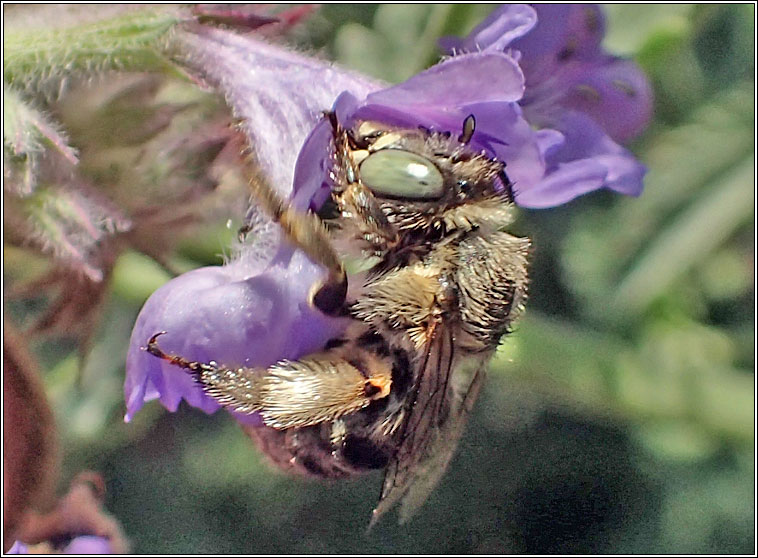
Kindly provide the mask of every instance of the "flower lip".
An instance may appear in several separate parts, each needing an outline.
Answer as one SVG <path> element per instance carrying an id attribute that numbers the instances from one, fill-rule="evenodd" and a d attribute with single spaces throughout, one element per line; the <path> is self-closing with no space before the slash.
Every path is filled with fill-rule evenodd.
<path id="1" fill-rule="evenodd" d="M 465 54 L 448 59 L 398 85 L 370 93 L 361 102 L 349 92 L 342 93 L 337 99 L 333 108 L 340 123 L 346 128 L 352 127 L 357 121 L 374 120 L 400 127 L 416 128 L 421 126 L 434 131 L 460 133 L 461 127 L 467 116 L 473 113 L 466 107 L 490 103 L 509 104 L 522 98 L 525 87 L 524 76 L 515 60 L 505 53 L 494 52 L 485 54 Z M 495 133 L 493 138 L 498 139 L 501 134 Z"/>

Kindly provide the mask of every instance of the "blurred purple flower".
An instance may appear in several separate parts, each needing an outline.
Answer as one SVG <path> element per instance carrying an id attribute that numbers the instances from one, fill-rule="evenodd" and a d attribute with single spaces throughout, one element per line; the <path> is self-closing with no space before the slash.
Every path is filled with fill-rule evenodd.
<path id="1" fill-rule="evenodd" d="M 114 552 L 110 542 L 106 538 L 95 536 L 80 536 L 72 539 L 67 545 L 63 547 L 60 553 L 65 554 L 78 554 L 76 555 L 87 554 L 94 555 L 113 554 Z M 30 550 L 29 546 L 17 540 L 9 550 L 7 554 L 29 554 Z M 39 553 L 39 549 L 33 549 L 35 554 Z"/>
<path id="2" fill-rule="evenodd" d="M 598 6 L 569 4 L 538 4 L 533 7 L 522 5 L 509 5 L 498 8 L 465 38 L 445 38 L 440 43 L 449 53 L 472 52 L 509 52 L 518 59 L 526 80 L 526 91 L 520 103 L 529 122 L 550 135 L 555 143 L 546 151 L 544 179 L 535 187 L 517 189 L 517 204 L 527 207 L 548 207 L 565 203 L 582 194 L 604 187 L 629 195 L 640 195 L 645 168 L 626 150 L 616 143 L 628 140 L 639 134 L 649 121 L 652 113 L 652 91 L 644 74 L 633 62 L 607 54 L 600 48 L 605 29 L 604 15 Z"/>
<path id="3" fill-rule="evenodd" d="M 7 554 L 28 554 L 29 552 L 28 546 L 24 543 L 20 541 L 16 541 L 8 551 Z"/>
<path id="4" fill-rule="evenodd" d="M 594 7 L 573 7 L 561 16 L 557 7 L 513 5 L 496 10 L 468 39 L 447 39 L 446 44 L 460 53 L 396 86 L 389 87 L 314 58 L 308 58 L 254 38 L 201 27 L 177 37 L 178 58 L 188 70 L 221 91 L 241 122 L 265 178 L 279 193 L 301 209 L 317 209 L 330 193 L 331 127 L 321 117 L 322 111 L 332 108 L 343 127 L 358 120 L 373 119 L 392 124 L 459 133 L 466 115 L 474 114 L 477 127 L 469 145 L 505 162 L 519 206 L 544 207 L 559 205 L 585 193 L 605 186 L 624 193 L 639 194 L 644 168 L 609 137 L 628 136 L 642 126 L 633 119 L 613 120 L 613 110 L 629 110 L 618 96 L 601 97 L 616 87 L 610 79 L 639 76 L 644 86 L 633 89 L 649 102 L 649 90 L 635 68 L 614 63 L 598 49 L 603 19 Z M 165 284 L 145 304 L 134 328 L 127 360 L 126 396 L 128 421 L 146 400 L 158 398 L 172 412 L 182 400 L 209 413 L 220 406 L 204 394 L 187 373 L 140 350 L 155 332 L 168 331 L 160 340 L 163 349 L 193 360 L 222 362 L 227 365 L 265 366 L 284 358 L 296 358 L 320 348 L 340 331 L 344 323 L 324 316 L 307 305 L 307 292 L 324 271 L 282 241 L 276 226 L 258 226 L 255 245 L 238 247 L 238 255 L 222 268 L 201 268 Z M 558 56 L 567 45 L 574 49 L 567 58 L 566 70 L 557 59 L 554 71 L 539 78 L 540 60 Z M 596 88 L 603 102 L 597 107 L 583 105 L 577 87 Z M 599 32 L 576 13 L 596 14 Z M 237 418 L 251 425 L 260 422 L 256 415 Z M 537 25 L 538 12 L 547 20 Z M 629 87 L 640 86 L 630 78 Z"/>
<path id="5" fill-rule="evenodd" d="M 63 549 L 63 554 L 112 554 L 113 552 L 112 546 L 108 540 L 102 537 L 94 536 L 80 536 L 75 538 L 67 545 Z"/>

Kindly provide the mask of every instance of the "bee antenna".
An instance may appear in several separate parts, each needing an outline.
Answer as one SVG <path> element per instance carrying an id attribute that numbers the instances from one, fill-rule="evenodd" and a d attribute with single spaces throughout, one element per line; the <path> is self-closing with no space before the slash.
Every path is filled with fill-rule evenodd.
<path id="1" fill-rule="evenodd" d="M 464 145 L 469 143 L 475 131 L 476 124 L 476 120 L 473 114 L 469 114 L 463 121 L 462 134 L 458 137 L 458 141 Z"/>

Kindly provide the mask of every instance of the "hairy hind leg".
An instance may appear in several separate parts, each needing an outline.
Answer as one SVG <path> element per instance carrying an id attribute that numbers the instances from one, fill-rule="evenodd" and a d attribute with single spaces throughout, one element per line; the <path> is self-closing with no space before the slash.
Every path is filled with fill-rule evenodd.
<path id="1" fill-rule="evenodd" d="M 267 368 L 229 368 L 212 361 L 207 363 L 188 360 L 178 355 L 165 353 L 158 345 L 157 338 L 165 332 L 159 332 L 151 337 L 144 349 L 151 354 L 189 371 L 207 394 L 223 406 L 235 411 L 250 414 L 258 412 L 266 425 L 280 429 L 309 426 L 332 420 L 361 409 L 373 401 L 387 396 L 390 390 L 392 367 L 388 361 L 359 348 L 338 347 L 294 361 L 281 361 Z"/>

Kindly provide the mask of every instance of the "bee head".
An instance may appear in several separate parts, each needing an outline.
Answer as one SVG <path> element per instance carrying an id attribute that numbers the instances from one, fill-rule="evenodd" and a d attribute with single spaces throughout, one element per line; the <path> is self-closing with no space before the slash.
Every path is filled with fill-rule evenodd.
<path id="1" fill-rule="evenodd" d="M 451 231 L 462 227 L 470 229 L 480 226 L 492 216 L 481 210 L 482 206 L 505 208 L 511 201 L 510 184 L 504 170 L 504 163 L 472 149 L 470 143 L 475 131 L 475 118 L 471 115 L 464 119 L 459 134 L 433 131 L 422 127 L 414 129 L 399 128 L 365 120 L 350 130 L 336 130 L 335 138 L 341 139 L 344 155 L 341 159 L 348 168 L 345 174 L 354 189 L 360 189 L 366 197 L 371 197 L 374 217 L 381 210 L 381 217 L 401 232 L 405 230 L 422 230 Z"/>

